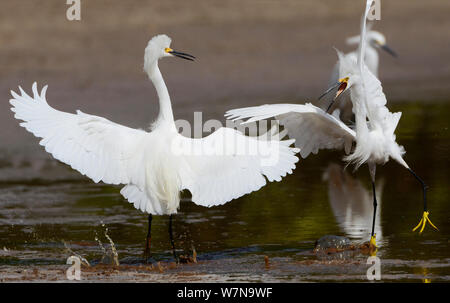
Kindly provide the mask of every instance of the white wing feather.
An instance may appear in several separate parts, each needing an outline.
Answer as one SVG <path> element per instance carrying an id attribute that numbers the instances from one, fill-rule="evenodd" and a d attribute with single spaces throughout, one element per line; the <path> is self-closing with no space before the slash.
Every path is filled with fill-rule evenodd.
<path id="1" fill-rule="evenodd" d="M 19 124 L 37 137 L 42 138 L 40 145 L 44 146 L 46 151 L 50 153 L 57 159 L 67 164 L 96 182 L 102 181 L 111 184 L 124 184 L 132 182 L 133 161 L 133 155 L 132 151 L 136 150 L 137 146 L 146 132 L 126 127 L 112 122 L 104 118 L 86 114 L 78 110 L 76 115 L 56 110 L 47 103 L 45 95 L 47 86 L 43 87 L 41 94 L 38 93 L 36 82 L 32 87 L 33 97 L 28 96 L 19 86 L 21 96 L 11 91 L 13 97 L 10 101 L 11 109 L 15 114 L 15 118 L 25 121 Z"/>
<path id="2" fill-rule="evenodd" d="M 299 149 L 289 147 L 295 140 L 284 140 L 280 141 L 275 139 L 265 140 L 259 137 L 249 137 L 234 129 L 228 128 L 221 128 L 212 134 L 202 139 L 182 138 L 183 150 L 190 150 L 191 154 L 185 155 L 186 165 L 181 174 L 183 188 L 189 190 L 192 195 L 192 201 L 203 206 L 210 206 L 219 205 L 259 189 L 266 184 L 266 177 L 270 182 L 279 181 L 293 170 L 298 159 L 295 155 Z"/>
<path id="3" fill-rule="evenodd" d="M 191 191 L 193 201 L 199 205 L 210 206 L 222 204 L 258 189 L 266 184 L 266 178 L 270 181 L 280 181 L 283 176 L 292 172 L 298 159 L 295 155 L 299 149 L 289 147 L 295 140 L 264 140 L 260 138 L 248 137 L 233 129 L 221 128 L 208 137 L 200 139 L 187 138 L 175 133 L 155 132 L 150 133 L 119 125 L 101 117 L 85 114 L 79 111 L 75 114 L 59 111 L 48 105 L 45 96 L 47 85 L 39 95 L 36 83 L 33 83 L 33 97 L 28 96 L 20 87 L 21 96 L 11 91 L 13 97 L 10 101 L 15 118 L 25 121 L 20 124 L 36 136 L 42 138 L 40 144 L 57 159 L 69 165 L 96 182 L 102 181 L 111 184 L 125 184 L 120 193 L 139 210 L 154 214 L 167 214 L 176 213 L 179 202 L 179 190 L 186 189 Z M 177 151 L 174 147 L 175 143 L 181 144 L 181 149 Z"/>
<path id="4" fill-rule="evenodd" d="M 288 104 L 278 104 L 258 106 L 231 110 L 226 113 L 227 118 L 235 120 L 244 119 L 249 119 L 244 123 L 248 123 L 275 117 L 287 130 L 290 138 L 294 138 L 296 147 L 300 148 L 300 154 L 305 159 L 311 152 L 315 154 L 321 149 L 345 149 L 346 154 L 350 152 L 352 144 L 355 139 L 355 132 L 334 116 L 330 115 L 314 105 L 308 103 L 304 105 Z"/>

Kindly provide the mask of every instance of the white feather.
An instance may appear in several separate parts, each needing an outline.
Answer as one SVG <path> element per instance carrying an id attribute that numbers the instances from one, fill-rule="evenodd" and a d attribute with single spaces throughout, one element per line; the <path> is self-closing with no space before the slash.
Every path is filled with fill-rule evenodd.
<path id="1" fill-rule="evenodd" d="M 270 118 L 276 118 L 280 123 L 287 130 L 289 137 L 295 139 L 295 146 L 299 148 L 301 156 L 305 158 L 311 153 L 315 154 L 321 149 L 344 149 L 347 153 L 351 150 L 352 143 L 355 139 L 355 132 L 334 116 L 328 114 L 321 109 L 309 103 L 304 105 L 294 104 L 281 104 L 265 105 L 231 110 L 226 113 L 227 119 L 237 120 L 248 119 L 243 123 L 248 123 Z"/>

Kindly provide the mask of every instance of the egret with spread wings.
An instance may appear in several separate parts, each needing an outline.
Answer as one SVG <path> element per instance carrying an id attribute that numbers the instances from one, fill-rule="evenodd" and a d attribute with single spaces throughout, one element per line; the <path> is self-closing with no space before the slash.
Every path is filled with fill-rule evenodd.
<path id="1" fill-rule="evenodd" d="M 109 184 L 125 184 L 120 193 L 138 209 L 149 214 L 149 226 L 145 254 L 146 258 L 150 255 L 151 241 L 151 227 L 152 215 L 170 215 L 169 232 L 174 256 L 177 260 L 172 233 L 172 214 L 176 214 L 180 203 L 180 191 L 187 189 L 192 193 L 192 201 L 199 205 L 208 207 L 222 204 L 259 189 L 269 181 L 279 181 L 295 168 L 297 148 L 290 147 L 294 140 L 279 140 L 279 137 L 249 137 L 234 129 L 228 128 L 221 128 L 203 139 L 193 139 L 185 137 L 178 133 L 174 120 L 169 94 L 158 65 L 159 59 L 166 57 L 177 57 L 193 61 L 195 57 L 186 53 L 174 51 L 170 47 L 171 39 L 165 35 L 158 35 L 150 40 L 145 50 L 144 69 L 155 87 L 159 100 L 159 114 L 150 131 L 135 129 L 120 125 L 101 117 L 87 114 L 79 111 L 75 114 L 63 112 L 55 109 L 48 104 L 46 98 L 46 85 L 40 93 L 35 82 L 32 88 L 33 96 L 29 96 L 20 87 L 20 95 L 12 91 L 13 98 L 10 102 L 16 119 L 24 120 L 20 125 L 41 139 L 40 144 L 57 159 L 69 165 L 95 182 L 102 181 Z"/>
<path id="2" fill-rule="evenodd" d="M 235 120 L 246 119 L 245 123 L 255 122 L 263 119 L 276 118 L 287 129 L 289 137 L 297 139 L 295 143 L 300 150 L 300 155 L 305 158 L 312 153 L 316 154 L 321 149 L 344 149 L 347 155 L 343 158 L 346 162 L 355 164 L 356 169 L 364 163 L 368 164 L 372 180 L 374 213 L 373 217 L 371 237 L 370 243 L 376 248 L 376 236 L 374 232 L 377 205 L 375 187 L 376 164 L 384 164 L 391 158 L 410 171 L 421 184 L 423 189 L 424 212 L 421 221 L 413 230 L 420 228 L 420 232 L 423 231 L 427 222 L 437 229 L 431 222 L 428 216 L 426 193 L 427 186 L 414 172 L 403 159 L 404 148 L 397 144 L 394 132 L 401 117 L 401 112 L 391 113 L 386 106 L 386 98 L 380 82 L 364 63 L 365 33 L 366 20 L 372 1 L 368 0 L 365 13 L 361 23 L 361 39 L 357 62 L 338 51 L 340 79 L 336 85 L 338 89 L 335 99 L 345 92 L 349 91 L 355 115 L 355 125 L 351 129 L 339 119 L 339 110 L 334 111 L 332 115 L 311 104 L 300 105 L 294 104 L 281 104 L 267 105 L 230 110 L 226 114 L 227 118 Z"/>

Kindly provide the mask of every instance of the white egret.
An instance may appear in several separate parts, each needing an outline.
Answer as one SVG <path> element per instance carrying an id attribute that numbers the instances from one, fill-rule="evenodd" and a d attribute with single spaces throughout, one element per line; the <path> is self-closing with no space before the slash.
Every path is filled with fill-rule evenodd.
<path id="1" fill-rule="evenodd" d="M 69 165 L 95 182 L 103 181 L 108 184 L 125 184 L 120 193 L 139 210 L 149 213 L 149 226 L 145 254 L 146 258 L 150 255 L 151 241 L 151 227 L 152 215 L 170 215 L 169 232 L 173 253 L 176 260 L 175 248 L 172 233 L 172 214 L 176 214 L 180 203 L 180 191 L 187 189 L 192 195 L 192 201 L 199 205 L 208 207 L 222 204 L 259 189 L 269 181 L 279 181 L 293 170 L 298 159 L 295 155 L 299 150 L 290 146 L 295 140 L 265 139 L 261 137 L 249 137 L 234 129 L 223 127 L 218 129 L 212 134 L 204 138 L 198 139 L 187 138 L 178 133 L 174 120 L 169 94 L 158 66 L 159 59 L 174 56 L 193 61 L 194 56 L 170 49 L 171 39 L 165 35 L 159 35 L 152 38 L 145 49 L 144 68 L 155 88 L 159 99 L 159 114 L 150 131 L 129 128 L 110 121 L 102 117 L 86 114 L 80 111 L 75 114 L 59 111 L 50 106 L 46 100 L 46 85 L 39 94 L 36 83 L 32 86 L 33 96 L 29 96 L 19 87 L 21 94 L 10 91 L 13 97 L 10 101 L 16 119 L 24 120 L 20 125 L 41 139 L 40 143 L 53 157 Z"/>
<path id="2" fill-rule="evenodd" d="M 423 191 L 424 210 L 421 222 L 412 230 L 414 231 L 421 226 L 420 232 L 423 231 L 427 222 L 437 229 L 431 222 L 428 215 L 426 196 L 426 185 L 403 160 L 404 148 L 397 144 L 394 132 L 401 116 L 401 112 L 391 113 L 385 105 L 387 101 L 382 89 L 381 83 L 370 71 L 364 63 L 364 56 L 366 24 L 366 18 L 373 0 L 367 0 L 366 9 L 361 22 L 361 39 L 357 62 L 337 51 L 339 59 L 339 73 L 341 78 L 338 82 L 338 90 L 335 99 L 345 91 L 349 91 L 355 115 L 355 125 L 351 128 L 344 124 L 339 118 L 339 111 L 335 111 L 332 115 L 321 109 L 309 103 L 304 105 L 286 104 L 265 105 L 231 110 L 226 113 L 227 118 L 235 120 L 246 119 L 245 123 L 255 122 L 263 119 L 276 118 L 287 130 L 290 137 L 296 139 L 295 145 L 300 148 L 301 157 L 305 158 L 311 153 L 315 154 L 321 149 L 344 149 L 347 156 L 343 159 L 348 163 L 354 163 L 356 169 L 364 163 L 368 164 L 372 181 L 374 210 L 370 243 L 376 248 L 376 236 L 374 231 L 377 203 L 376 199 L 375 176 L 377 164 L 384 164 L 391 158 L 410 171 L 421 184 Z M 352 143 L 356 144 L 352 151 Z"/>
<path id="3" fill-rule="evenodd" d="M 378 31 L 368 30 L 366 34 L 366 46 L 365 50 L 364 61 L 368 68 L 375 77 L 378 77 L 379 56 L 377 50 L 382 49 L 394 57 L 398 55 L 387 45 L 385 36 Z M 320 107 L 328 112 L 333 112 L 336 107 L 340 110 L 340 118 L 345 122 L 349 121 L 353 115 L 352 110 L 352 103 L 348 94 L 349 93 L 344 93 L 340 98 L 339 102 L 333 108 L 333 99 L 327 100 L 327 102 L 321 102 L 319 106 Z M 329 85 L 336 83 L 340 77 L 339 76 L 339 59 L 334 66 L 329 82 Z M 347 44 L 352 45 L 358 45 L 361 39 L 359 35 L 347 38 Z M 358 52 L 357 50 L 345 54 L 346 60 L 353 60 L 357 63 Z"/>

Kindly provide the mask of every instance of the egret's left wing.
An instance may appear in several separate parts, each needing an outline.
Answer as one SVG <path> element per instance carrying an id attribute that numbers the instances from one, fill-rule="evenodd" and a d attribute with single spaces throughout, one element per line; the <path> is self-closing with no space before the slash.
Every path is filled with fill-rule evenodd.
<path id="1" fill-rule="evenodd" d="M 15 118 L 24 121 L 19 124 L 41 139 L 40 143 L 53 157 L 70 166 L 90 178 L 95 182 L 102 181 L 109 184 L 126 184 L 130 183 L 141 184 L 143 179 L 139 169 L 139 161 L 144 155 L 139 146 L 148 133 L 142 130 L 134 129 L 112 122 L 102 117 L 86 114 L 80 111 L 74 114 L 57 110 L 48 104 L 45 96 L 47 85 L 42 89 L 41 93 L 38 92 L 36 83 L 32 85 L 33 96 L 29 96 L 20 87 L 20 95 L 11 91 L 13 97 L 10 101 Z"/>
<path id="2" fill-rule="evenodd" d="M 334 116 L 327 113 L 321 109 L 309 103 L 304 105 L 294 104 L 279 104 L 265 105 L 231 110 L 226 113 L 227 118 L 235 120 L 245 119 L 249 118 L 245 123 L 253 122 L 271 118 L 275 118 L 287 129 L 289 137 L 295 139 L 295 145 L 300 148 L 300 154 L 305 159 L 311 152 L 315 154 L 321 149 L 344 149 L 346 153 L 350 152 L 352 144 L 355 139 L 355 132 Z"/>
<path id="3" fill-rule="evenodd" d="M 173 146 L 173 153 L 180 153 L 184 163 L 180 173 L 182 188 L 190 191 L 192 195 L 192 201 L 203 206 L 209 206 L 220 205 L 254 191 L 258 190 L 266 184 L 266 178 L 270 181 L 279 181 L 293 170 L 298 159 L 295 155 L 299 150 L 290 146 L 295 140 L 281 140 L 246 136 L 233 128 L 221 128 L 205 138 L 197 139 L 186 138 L 180 135 L 177 146 Z"/>

